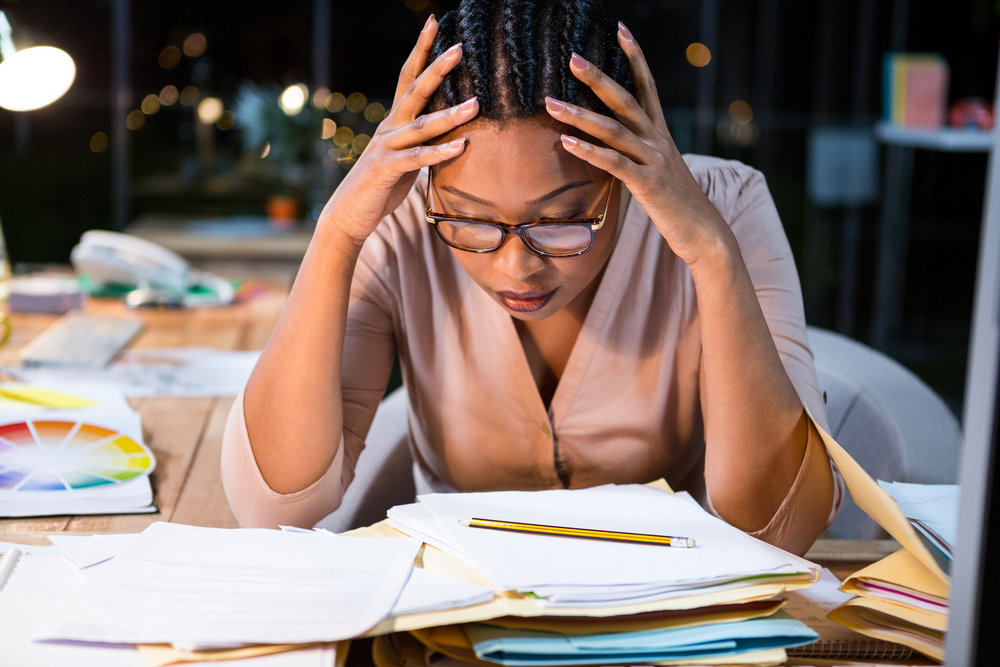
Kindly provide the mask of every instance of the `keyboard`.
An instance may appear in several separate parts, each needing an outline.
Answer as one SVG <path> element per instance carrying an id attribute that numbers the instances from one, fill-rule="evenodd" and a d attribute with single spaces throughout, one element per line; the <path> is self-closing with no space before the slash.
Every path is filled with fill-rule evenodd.
<path id="1" fill-rule="evenodd" d="M 20 352 L 20 359 L 25 366 L 54 366 L 99 367 L 107 365 L 143 328 L 142 320 L 95 316 L 76 311 L 65 315 L 27 344 Z"/>

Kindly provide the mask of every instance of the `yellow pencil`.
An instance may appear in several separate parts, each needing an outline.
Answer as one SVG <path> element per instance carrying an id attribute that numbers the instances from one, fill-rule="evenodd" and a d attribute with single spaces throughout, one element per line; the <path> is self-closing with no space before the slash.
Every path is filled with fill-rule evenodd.
<path id="1" fill-rule="evenodd" d="M 693 538 L 612 531 L 575 528 L 475 518 L 461 521 L 464 526 L 512 532 L 595 540 L 686 548 L 695 548 L 695 542 Z"/>

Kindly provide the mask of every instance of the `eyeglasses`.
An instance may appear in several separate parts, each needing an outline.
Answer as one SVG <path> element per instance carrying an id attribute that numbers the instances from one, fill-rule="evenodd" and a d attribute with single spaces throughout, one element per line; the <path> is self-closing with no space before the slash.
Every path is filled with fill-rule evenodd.
<path id="1" fill-rule="evenodd" d="M 527 248 L 541 256 L 554 257 L 569 257 L 581 255 L 589 251 L 593 245 L 595 232 L 603 226 L 608 211 L 615 178 L 610 179 L 604 212 L 599 217 L 576 219 L 546 219 L 514 225 L 509 225 L 491 220 L 457 215 L 449 215 L 433 212 L 431 205 L 432 176 L 429 176 L 425 201 L 427 222 L 434 225 L 439 237 L 448 245 L 459 250 L 476 253 L 490 253 L 499 249 L 509 233 L 518 236 Z"/>

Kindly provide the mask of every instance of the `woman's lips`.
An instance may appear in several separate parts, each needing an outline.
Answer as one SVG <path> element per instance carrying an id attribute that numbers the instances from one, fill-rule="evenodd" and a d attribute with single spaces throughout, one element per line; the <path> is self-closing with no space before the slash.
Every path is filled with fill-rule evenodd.
<path id="1" fill-rule="evenodd" d="M 531 291 L 521 292 L 501 291 L 495 292 L 502 304 L 512 311 L 521 312 L 530 312 L 539 310 L 547 304 L 556 290 L 555 289 L 547 291 Z"/>

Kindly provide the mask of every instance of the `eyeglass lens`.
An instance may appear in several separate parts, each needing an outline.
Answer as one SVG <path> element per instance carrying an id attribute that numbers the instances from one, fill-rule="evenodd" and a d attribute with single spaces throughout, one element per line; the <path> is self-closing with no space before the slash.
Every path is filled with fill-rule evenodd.
<path id="1" fill-rule="evenodd" d="M 554 224 L 552 225 L 536 225 L 524 229 L 524 238 L 531 248 L 542 253 L 554 255 L 572 255 L 588 250 L 592 240 L 590 229 L 586 225 L 568 224 Z M 454 220 L 438 220 L 437 228 L 448 243 L 460 248 L 476 251 L 486 251 L 496 249 L 503 241 L 503 230 L 491 225 Z"/>

